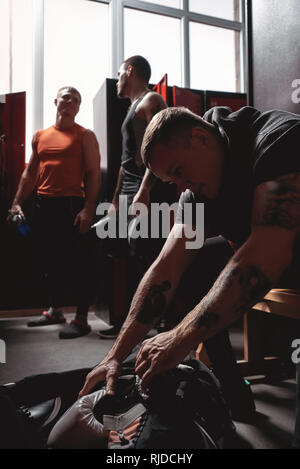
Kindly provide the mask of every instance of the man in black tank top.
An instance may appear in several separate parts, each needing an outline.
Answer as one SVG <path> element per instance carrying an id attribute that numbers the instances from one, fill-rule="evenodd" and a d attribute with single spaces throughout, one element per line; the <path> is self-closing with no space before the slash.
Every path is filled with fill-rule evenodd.
<path id="1" fill-rule="evenodd" d="M 121 163 L 119 171 L 117 183 L 112 201 L 112 208 L 118 215 L 120 196 L 127 196 L 127 209 L 134 202 L 143 203 L 148 206 L 150 202 L 150 194 L 151 190 L 158 180 L 149 169 L 147 170 L 141 159 L 140 149 L 146 127 L 154 115 L 161 110 L 167 107 L 166 103 L 159 94 L 150 90 L 148 85 L 151 74 L 151 67 L 147 60 L 141 56 L 137 55 L 127 59 L 120 67 L 118 74 L 117 91 L 118 98 L 129 98 L 131 103 L 121 129 L 122 137 L 122 148 Z M 116 337 L 122 324 L 115 324 L 112 328 L 98 331 L 101 338 L 111 338 Z M 113 240 L 115 246 L 112 248 L 125 255 L 128 253 L 128 243 L 127 239 Z M 127 311 L 128 307 L 127 302 L 122 306 L 122 311 Z"/>
<path id="2" fill-rule="evenodd" d="M 156 113 L 167 107 L 162 97 L 158 93 L 150 91 L 148 84 L 151 74 L 151 69 L 147 60 L 140 56 L 134 56 L 124 61 L 121 66 L 118 73 L 117 93 L 119 98 L 130 98 L 131 104 L 121 129 L 122 135 L 122 149 L 121 164 L 119 172 L 119 176 L 112 203 L 118 211 L 119 195 L 127 195 L 131 203 L 134 199 L 149 205 L 151 187 L 156 179 L 150 170 L 145 171 L 145 167 L 142 161 L 140 151 L 141 145 L 146 127 Z M 138 198 L 134 197 L 138 194 Z"/>
<path id="3" fill-rule="evenodd" d="M 122 154 L 121 158 L 122 180 L 121 194 L 127 195 L 131 199 L 138 192 L 145 173 L 145 167 L 141 159 L 140 152 L 141 142 L 148 122 L 137 116 L 136 111 L 139 105 L 145 98 L 149 91 L 146 91 L 145 93 L 133 102 L 129 109 L 126 117 L 121 128 L 122 138 Z"/>

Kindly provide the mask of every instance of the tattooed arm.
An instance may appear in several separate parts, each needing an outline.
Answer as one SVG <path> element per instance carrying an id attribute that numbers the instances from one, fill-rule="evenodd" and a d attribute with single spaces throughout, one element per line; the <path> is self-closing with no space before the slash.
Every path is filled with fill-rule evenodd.
<path id="1" fill-rule="evenodd" d="M 152 376 L 176 365 L 188 354 L 190 350 L 200 342 L 204 341 L 232 323 L 261 299 L 270 289 L 276 285 L 281 276 L 292 260 L 294 241 L 299 232 L 300 224 L 300 172 L 277 178 L 273 181 L 261 184 L 256 190 L 254 199 L 251 235 L 244 245 L 239 249 L 224 269 L 209 292 L 202 300 L 183 320 L 175 329 L 157 336 L 144 342 L 137 358 L 136 371 L 142 379 L 144 389 Z"/>
<path id="2" fill-rule="evenodd" d="M 147 333 L 158 321 L 167 307 L 176 289 L 182 274 L 197 252 L 195 249 L 186 249 L 186 243 L 187 239 L 184 236 L 185 225 L 175 224 L 159 256 L 146 273 L 139 286 L 133 298 L 129 313 L 113 346 L 103 361 L 87 375 L 85 384 L 80 394 L 82 396 L 89 393 L 97 382 L 106 380 L 106 388 L 108 393 L 114 394 L 114 385 L 119 373 L 123 361 L 130 353 L 135 346 L 145 337 Z"/>

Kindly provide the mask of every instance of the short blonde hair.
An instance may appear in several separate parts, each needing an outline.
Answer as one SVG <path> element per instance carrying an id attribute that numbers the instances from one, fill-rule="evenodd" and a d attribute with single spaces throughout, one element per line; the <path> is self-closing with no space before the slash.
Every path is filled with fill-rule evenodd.
<path id="1" fill-rule="evenodd" d="M 141 155 L 145 166 L 149 167 L 152 152 L 155 145 L 160 144 L 170 145 L 173 144 L 184 143 L 188 144 L 192 128 L 200 126 L 212 132 L 215 132 L 215 127 L 211 124 L 207 122 L 199 116 L 193 113 L 185 107 L 170 107 L 158 112 L 152 119 L 146 129 L 141 148 Z"/>

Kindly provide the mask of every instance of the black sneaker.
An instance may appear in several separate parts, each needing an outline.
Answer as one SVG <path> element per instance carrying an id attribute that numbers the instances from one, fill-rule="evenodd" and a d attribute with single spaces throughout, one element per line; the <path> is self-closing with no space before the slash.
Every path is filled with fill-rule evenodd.
<path id="1" fill-rule="evenodd" d="M 62 312 L 54 313 L 49 313 L 48 311 L 44 311 L 41 316 L 37 319 L 32 320 L 28 321 L 27 326 L 30 327 L 34 327 L 52 325 L 65 323 L 66 321 L 65 317 L 64 317 Z"/>
<path id="2" fill-rule="evenodd" d="M 112 326 L 106 329 L 100 330 L 99 329 L 98 335 L 103 339 L 112 339 L 116 338 L 119 334 L 120 330 L 120 328 L 115 326 Z"/>
<path id="3" fill-rule="evenodd" d="M 59 338 L 62 339 L 70 339 L 80 337 L 86 335 L 91 332 L 91 327 L 87 324 L 88 325 L 83 325 L 75 320 L 72 320 L 70 324 L 66 325 L 59 333 Z"/>

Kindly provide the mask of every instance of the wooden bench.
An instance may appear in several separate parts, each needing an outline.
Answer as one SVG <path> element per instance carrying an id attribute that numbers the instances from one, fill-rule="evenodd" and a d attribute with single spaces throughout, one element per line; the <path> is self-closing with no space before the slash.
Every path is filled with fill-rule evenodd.
<path id="1" fill-rule="evenodd" d="M 244 359 L 237 362 L 243 376 L 259 375 L 264 374 L 268 374 L 275 370 L 278 363 L 278 357 L 265 357 L 263 350 L 263 328 L 264 316 L 261 312 L 283 316 L 295 319 L 300 319 L 300 291 L 287 289 L 272 289 L 263 299 L 254 306 L 250 312 L 244 315 Z M 198 347 L 195 356 L 209 366 L 210 364 L 202 342 Z"/>

